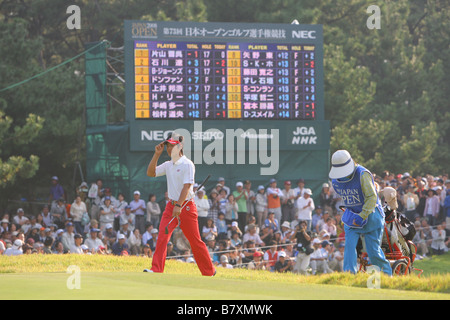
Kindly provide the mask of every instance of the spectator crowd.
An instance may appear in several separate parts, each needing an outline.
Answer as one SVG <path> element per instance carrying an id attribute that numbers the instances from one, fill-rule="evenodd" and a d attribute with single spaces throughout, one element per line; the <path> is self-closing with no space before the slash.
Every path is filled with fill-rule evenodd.
<path id="1" fill-rule="evenodd" d="M 252 269 L 307 274 L 326 273 L 342 271 L 345 234 L 341 221 L 342 211 L 338 208 L 343 204 L 328 182 L 323 183 L 320 194 L 314 195 L 303 179 L 279 182 L 275 179 L 270 179 L 267 187 L 260 185 L 254 188 L 250 181 L 237 182 L 233 187 L 227 186 L 224 178 L 219 178 L 212 190 L 198 189 L 198 184 L 194 186 L 200 233 L 210 252 L 211 260 L 219 267 Z M 74 201 L 67 201 L 66 192 L 55 175 L 52 179 L 48 203 L 42 206 L 41 212 L 33 217 L 19 207 L 14 214 L 6 213 L 0 219 L 0 254 L 7 255 L 34 254 L 93 254 L 134 255 L 151 257 L 155 248 L 158 235 L 160 217 L 168 201 L 167 192 L 161 201 L 157 202 L 156 195 L 152 194 L 144 201 L 139 190 L 133 191 L 133 198 L 128 202 L 123 194 L 115 194 L 99 179 L 90 186 L 84 182 L 78 187 Z M 436 177 L 430 175 L 413 177 L 408 173 L 395 175 L 388 172 L 374 176 L 381 198 L 384 187 L 390 186 L 397 190 L 398 210 L 414 223 L 417 232 L 413 241 L 417 246 L 421 258 L 448 252 L 450 225 L 450 181 L 447 174 Z M 167 258 L 194 263 L 189 243 L 180 228 L 176 228 L 168 245 Z"/>

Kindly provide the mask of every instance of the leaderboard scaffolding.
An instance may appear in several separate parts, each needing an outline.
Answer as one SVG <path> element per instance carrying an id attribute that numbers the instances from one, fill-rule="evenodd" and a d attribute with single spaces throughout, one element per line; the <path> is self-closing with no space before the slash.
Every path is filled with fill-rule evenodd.
<path id="1" fill-rule="evenodd" d="M 315 119 L 316 82 L 315 57 L 315 45 L 236 43 L 203 43 L 147 41 L 134 41 L 135 119 L 311 119 Z"/>

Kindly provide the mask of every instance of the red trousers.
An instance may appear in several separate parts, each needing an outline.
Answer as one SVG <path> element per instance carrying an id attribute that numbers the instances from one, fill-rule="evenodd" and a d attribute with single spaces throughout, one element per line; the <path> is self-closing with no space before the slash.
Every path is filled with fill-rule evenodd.
<path id="1" fill-rule="evenodd" d="M 193 255 L 201 274 L 205 276 L 212 276 L 215 272 L 215 268 L 213 264 L 208 250 L 205 243 L 202 241 L 199 230 L 197 209 L 193 200 L 191 200 L 182 210 L 179 216 L 180 222 L 180 227 L 190 244 Z M 165 234 L 165 228 L 173 217 L 172 214 L 174 206 L 169 200 L 162 215 L 159 227 L 159 232 L 154 254 L 153 254 L 151 271 L 162 273 L 164 269 L 167 252 L 167 245 L 175 228 L 177 227 L 179 221 L 175 218 L 168 227 L 168 234 Z"/>

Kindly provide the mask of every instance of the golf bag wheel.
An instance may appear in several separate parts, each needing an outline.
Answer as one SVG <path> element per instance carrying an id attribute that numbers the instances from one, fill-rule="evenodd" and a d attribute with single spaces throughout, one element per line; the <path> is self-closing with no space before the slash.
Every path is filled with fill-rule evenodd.
<path id="1" fill-rule="evenodd" d="M 398 260 L 393 263 L 392 267 L 393 275 L 406 275 L 410 273 L 410 270 L 407 261 L 402 259 L 403 260 Z"/>

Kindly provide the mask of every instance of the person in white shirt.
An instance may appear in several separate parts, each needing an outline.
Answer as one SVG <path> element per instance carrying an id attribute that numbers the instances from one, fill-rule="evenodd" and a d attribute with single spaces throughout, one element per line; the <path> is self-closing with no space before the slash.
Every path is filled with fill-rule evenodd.
<path id="1" fill-rule="evenodd" d="M 338 250 L 336 250 L 332 253 L 331 260 L 329 263 L 329 267 L 334 271 L 341 272 L 343 271 L 343 264 L 344 254 L 345 244 L 341 242 L 338 246 Z"/>
<path id="2" fill-rule="evenodd" d="M 431 249 L 433 250 L 433 254 L 438 255 L 440 255 L 447 252 L 449 250 L 448 249 L 445 243 L 446 236 L 446 232 L 444 227 L 444 223 L 436 226 L 436 227 L 437 228 L 432 231 L 432 238 Z"/>
<path id="3" fill-rule="evenodd" d="M 225 190 L 227 194 L 226 193 L 227 197 L 229 195 L 231 191 L 229 187 L 225 185 L 225 179 L 223 177 L 219 177 L 218 182 L 218 184 L 220 184 L 224 190 Z"/>
<path id="4" fill-rule="evenodd" d="M 99 247 L 104 246 L 103 241 L 98 238 L 98 234 L 100 231 L 100 229 L 98 229 L 94 228 L 90 230 L 90 237 L 85 240 L 84 243 L 84 244 L 88 247 L 89 251 L 96 253 L 99 249 Z"/>
<path id="5" fill-rule="evenodd" d="M 312 216 L 312 212 L 315 208 L 314 202 L 312 198 L 311 199 L 312 193 L 311 189 L 306 188 L 302 197 L 298 198 L 296 202 L 297 206 L 297 220 L 300 221 L 306 221 L 307 225 L 307 230 L 310 231 L 311 229 Z"/>
<path id="6" fill-rule="evenodd" d="M 266 218 L 267 214 L 267 208 L 268 204 L 267 197 L 265 193 L 265 190 L 263 185 L 259 185 L 258 187 L 258 191 L 256 195 L 255 202 L 255 206 L 257 222 L 258 226 L 262 226 Z"/>
<path id="7" fill-rule="evenodd" d="M 151 231 L 154 229 L 152 224 L 150 223 L 149 222 L 146 226 L 146 230 L 142 236 L 142 245 L 143 245 L 147 244 L 148 240 L 150 240 L 152 238 Z"/>
<path id="8" fill-rule="evenodd" d="M 104 204 L 100 207 L 100 216 L 99 220 L 100 224 L 100 228 L 101 230 L 105 230 L 106 225 L 111 224 L 113 224 L 115 218 L 116 210 L 112 204 L 111 200 L 108 195 L 107 197 L 106 195 Z"/>
<path id="9" fill-rule="evenodd" d="M 199 230 L 202 230 L 203 228 L 206 224 L 208 214 L 210 206 L 208 199 L 204 198 L 205 193 L 203 188 L 199 189 L 201 190 L 197 190 L 196 195 L 194 199 L 197 209 L 198 214 Z"/>
<path id="10" fill-rule="evenodd" d="M 312 270 L 312 274 L 315 275 L 317 271 L 321 271 L 324 273 L 330 273 L 333 271 L 329 268 L 328 263 L 328 252 L 324 249 L 326 248 L 321 248 L 321 244 L 322 244 L 320 240 L 316 238 L 313 241 L 314 252 L 310 255 L 310 265 Z"/>
<path id="11" fill-rule="evenodd" d="M 72 223 L 70 222 L 66 224 L 66 232 L 63 233 L 61 239 L 62 244 L 63 244 L 65 252 L 66 251 L 70 251 L 71 248 L 74 244 L 75 243 L 74 238 L 75 234 L 73 233 L 74 229 L 74 227 Z"/>
<path id="12" fill-rule="evenodd" d="M 220 258 L 220 264 L 217 266 L 222 267 L 229 269 L 233 269 L 233 267 L 230 263 L 229 265 L 228 257 L 226 255 L 222 255 Z"/>
<path id="13" fill-rule="evenodd" d="M 17 224 L 21 226 L 26 223 L 26 222 L 30 220 L 25 216 L 24 215 L 24 210 L 21 208 L 20 207 L 17 211 L 17 215 L 13 218 L 15 224 Z"/>
<path id="14" fill-rule="evenodd" d="M 147 214 L 146 213 L 146 206 L 145 201 L 140 198 L 140 191 L 136 190 L 133 194 L 133 198 L 135 198 L 129 204 L 131 207 L 131 211 L 135 216 L 135 228 L 138 228 L 141 234 L 145 232 L 146 218 Z"/>
<path id="15" fill-rule="evenodd" d="M 53 219 L 48 205 L 44 205 L 42 210 L 41 214 L 43 218 L 43 223 L 44 223 L 46 227 L 51 227 L 49 226 L 53 225 Z"/>
<path id="16" fill-rule="evenodd" d="M 145 269 L 144 272 L 164 272 L 165 263 L 167 251 L 167 245 L 175 228 L 179 225 L 184 234 L 189 241 L 194 258 L 201 273 L 205 276 L 215 276 L 216 270 L 211 260 L 206 244 L 202 241 L 199 229 L 197 208 L 194 200 L 193 185 L 195 181 L 195 165 L 183 154 L 183 137 L 173 133 L 169 138 L 155 147 L 155 152 L 147 168 L 147 175 L 150 177 L 157 177 L 165 175 L 167 180 L 168 194 L 169 200 L 161 218 L 158 239 L 152 261 L 152 266 L 151 270 Z M 157 163 L 165 147 L 171 159 L 158 166 Z M 168 232 L 164 232 L 166 227 Z"/>
<path id="17" fill-rule="evenodd" d="M 70 247 L 69 249 L 71 254 L 84 254 L 84 252 L 81 246 L 83 238 L 82 237 L 80 234 L 76 234 L 74 237 L 74 242 Z"/>
<path id="18" fill-rule="evenodd" d="M 23 244 L 22 240 L 18 239 L 16 239 L 11 247 L 5 250 L 4 255 L 9 256 L 13 256 L 22 255 L 23 253 L 22 248 Z"/>
<path id="19" fill-rule="evenodd" d="M 84 231 L 81 222 L 84 213 L 87 212 L 86 204 L 82 201 L 81 202 L 81 198 L 78 194 L 75 199 L 70 208 L 70 212 L 75 228 L 76 232 L 81 234 Z"/>
<path id="20" fill-rule="evenodd" d="M 125 208 L 124 213 L 121 213 L 120 216 L 120 222 L 119 220 L 120 225 L 122 225 L 126 222 L 128 222 L 128 229 L 133 232 L 135 228 L 135 216 L 132 212 L 131 214 L 131 207 L 130 205 L 126 205 Z"/>
<path id="21" fill-rule="evenodd" d="M 262 241 L 260 237 L 256 232 L 256 226 L 253 224 L 249 224 L 248 227 L 247 232 L 244 234 L 243 239 L 243 243 L 245 243 L 248 241 L 254 241 L 255 244 L 259 246 L 264 246 L 264 242 Z"/>
<path id="22" fill-rule="evenodd" d="M 304 179 L 300 178 L 297 183 L 297 187 L 295 189 L 294 187 L 295 199 L 295 208 L 297 203 L 296 200 L 303 196 L 305 189 L 305 184 Z"/>
<path id="23" fill-rule="evenodd" d="M 155 228 L 159 228 L 159 224 L 161 212 L 161 209 L 159 205 L 156 201 L 156 197 L 153 193 L 149 195 L 149 200 L 147 203 L 147 222 L 151 222 Z"/>

